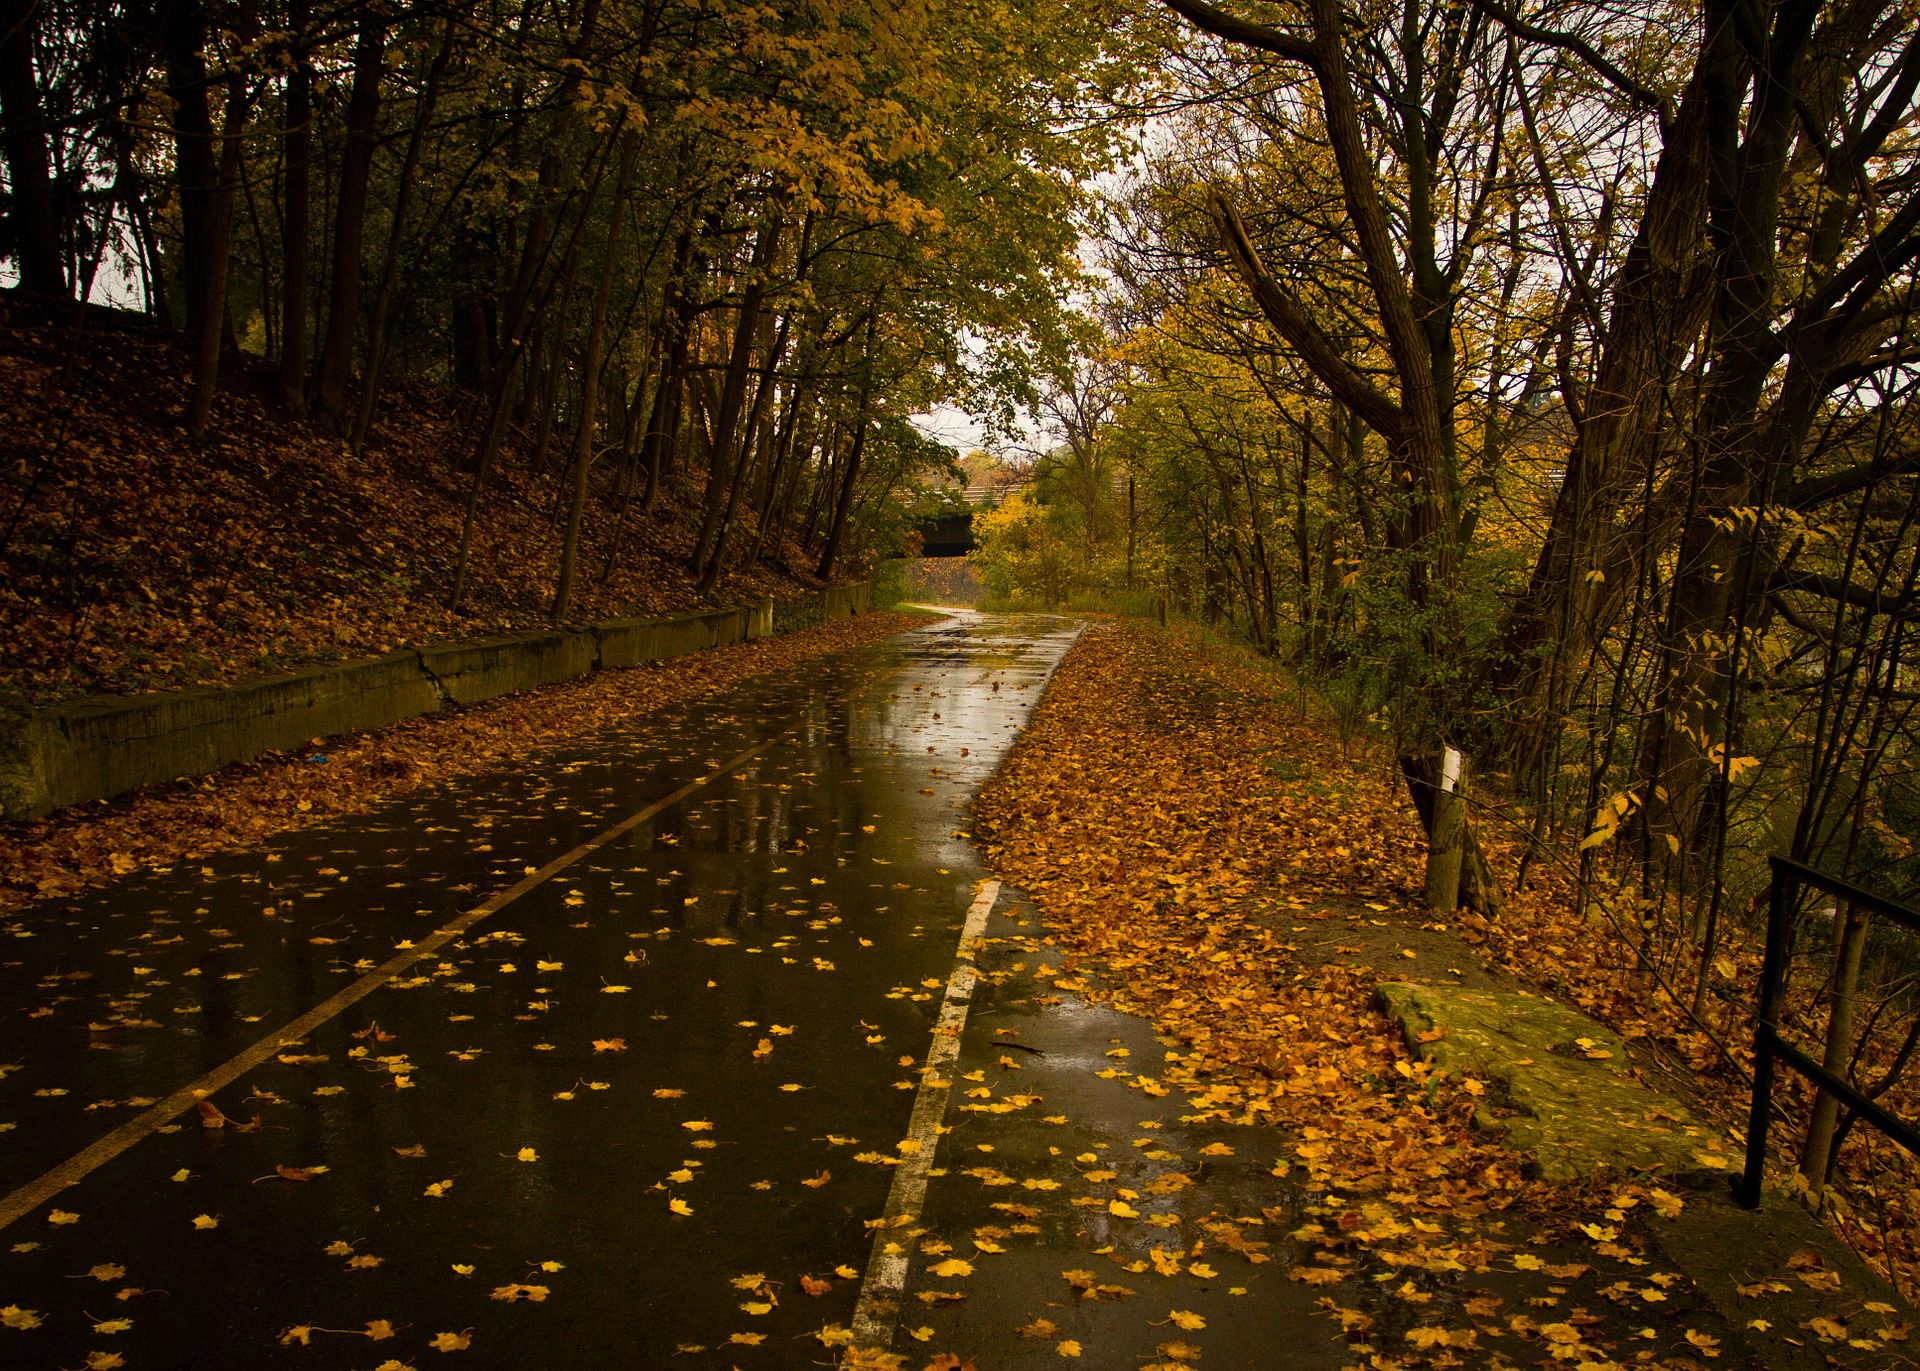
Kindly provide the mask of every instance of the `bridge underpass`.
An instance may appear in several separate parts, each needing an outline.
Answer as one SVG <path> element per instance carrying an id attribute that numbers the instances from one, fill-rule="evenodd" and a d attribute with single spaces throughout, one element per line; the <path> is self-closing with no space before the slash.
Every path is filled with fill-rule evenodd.
<path id="1" fill-rule="evenodd" d="M 922 556 L 929 558 L 963 557 L 975 548 L 971 513 L 955 513 L 920 523 L 917 528 L 922 538 Z"/>

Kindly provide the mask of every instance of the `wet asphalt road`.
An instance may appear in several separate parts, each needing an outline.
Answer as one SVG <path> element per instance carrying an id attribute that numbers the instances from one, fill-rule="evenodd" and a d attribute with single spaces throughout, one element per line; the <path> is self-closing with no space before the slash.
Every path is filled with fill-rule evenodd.
<path id="1" fill-rule="evenodd" d="M 1076 628 L 1066 620 L 966 617 L 748 683 L 732 696 L 530 758 L 522 769 L 421 793 L 367 816 L 300 831 L 253 852 L 146 875 L 0 923 L 0 1195 L 11 1195 L 253 1045 L 265 1059 L 210 1097 L 227 1126 L 212 1128 L 189 1106 L 0 1231 L 0 1367 L 382 1367 L 812 1366 L 831 1363 L 856 1310 L 968 904 L 987 875 L 967 840 L 967 805 L 1025 722 Z M 1306 1291 L 1279 1276 L 1292 1210 L 1255 1160 L 1193 1164 L 1208 1135 L 1113 1071 L 1117 1044 L 1148 1058 L 1152 1034 L 1044 985 L 1030 916 L 1012 891 L 994 911 L 923 1214 L 879 1233 L 914 1253 L 906 1297 L 874 1310 L 913 1367 L 946 1350 L 988 1367 L 1060 1364 L 1062 1340 L 1082 1344 L 1084 1366 L 1136 1366 L 1160 1356 L 1174 1305 L 1206 1317 L 1209 1367 L 1337 1365 L 1325 1335 L 1301 1334 L 1276 1356 L 1275 1323 L 1305 1320 Z M 301 1036 L 281 1027 L 516 885 L 521 893 Z M 1093 1265 L 1135 1293 L 1091 1299 L 1060 1273 Z M 537 882 L 527 878 L 650 805 L 659 810 Z M 1134 1194 L 1143 1222 L 1118 1224 L 1103 1207 L 1117 1185 Z"/>

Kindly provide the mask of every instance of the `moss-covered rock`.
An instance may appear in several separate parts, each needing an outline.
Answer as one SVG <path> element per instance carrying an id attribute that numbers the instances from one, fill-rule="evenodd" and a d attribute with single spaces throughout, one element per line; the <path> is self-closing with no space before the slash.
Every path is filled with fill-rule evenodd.
<path id="1" fill-rule="evenodd" d="M 1579 1180 L 1603 1173 L 1648 1172 L 1695 1180 L 1732 1173 L 1739 1159 L 1711 1127 L 1694 1118 L 1682 1103 L 1626 1073 L 1626 1047 L 1618 1035 L 1576 1010 L 1522 991 L 1472 990 L 1452 986 L 1388 982 L 1375 989 L 1380 1007 L 1400 1028 L 1412 1053 L 1450 1075 L 1497 1084 L 1496 1103 L 1480 1109 L 1475 1122 L 1531 1158 L 1536 1174 L 1549 1181 Z"/>

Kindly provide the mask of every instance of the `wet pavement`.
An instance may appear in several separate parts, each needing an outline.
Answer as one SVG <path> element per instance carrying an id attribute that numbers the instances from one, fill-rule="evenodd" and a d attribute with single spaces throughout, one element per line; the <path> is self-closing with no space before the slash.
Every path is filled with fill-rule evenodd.
<path id="1" fill-rule="evenodd" d="M 907 1131 L 963 918 L 985 873 L 967 840 L 967 805 L 1024 723 L 1077 627 L 1065 619 L 963 617 L 747 684 L 731 696 L 529 758 L 519 770 L 419 793 L 373 813 L 31 909 L 0 929 L 0 1367 L 407 1366 L 448 1351 L 481 1366 L 819 1366 L 842 1355 L 875 1240 L 914 1254 L 909 1289 L 878 1313 L 913 1366 L 945 1350 L 993 1366 L 1056 1361 L 1085 1343 L 1089 1365 L 1137 1365 L 1187 1334 L 1169 1312 L 1254 1327 L 1301 1315 L 1274 1258 L 1294 1215 L 1257 1158 L 1185 1160 L 1208 1140 L 1110 1063 L 1156 1050 L 1141 1024 L 1089 1008 L 1034 979 L 1025 909 L 1010 891 L 992 917 L 943 1133 L 933 1137 L 926 1209 L 885 1224 L 894 1166 L 917 1148 Z M 1277 1364 L 1224 1332 L 1211 1366 Z M 219 1071 L 206 1109 L 177 1094 Z M 1090 1247 L 1101 1250 L 1099 1279 L 1075 1284 Z M 1141 1300 L 1098 1289 L 1125 1280 Z"/>
<path id="2" fill-rule="evenodd" d="M 1316 1315 L 1317 1291 L 1289 1279 L 1306 1195 L 1272 1172 L 1293 1146 L 1273 1129 L 1230 1122 L 1193 1090 L 1167 1087 L 1157 1076 L 1176 1040 L 1158 1036 L 1145 1021 L 1086 1002 L 1059 988 L 1060 955 L 1040 941 L 1040 922 L 1016 893 L 999 902 L 978 961 L 982 977 L 955 1075 L 964 1095 L 949 1112 L 940 1146 L 947 1177 L 933 1186 L 913 1243 L 914 1275 L 901 1317 L 909 1344 L 918 1329 L 928 1347 L 961 1350 L 982 1368 L 1059 1367 L 1062 1353 L 1098 1367 L 1175 1367 L 1199 1364 L 1221 1367 L 1320 1371 L 1352 1364 L 1336 1322 Z M 938 1265 L 956 1254 L 975 1268 L 965 1279 L 941 1279 Z"/>

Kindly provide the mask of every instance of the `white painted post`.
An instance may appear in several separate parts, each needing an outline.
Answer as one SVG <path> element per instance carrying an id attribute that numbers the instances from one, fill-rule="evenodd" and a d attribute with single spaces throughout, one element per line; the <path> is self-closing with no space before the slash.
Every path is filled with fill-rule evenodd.
<path id="1" fill-rule="evenodd" d="M 1440 780 L 1436 789 L 1426 876 L 1427 905 L 1436 915 L 1451 916 L 1458 906 L 1466 820 L 1465 791 L 1468 767 L 1464 754 L 1449 745 L 1444 752 Z"/>

